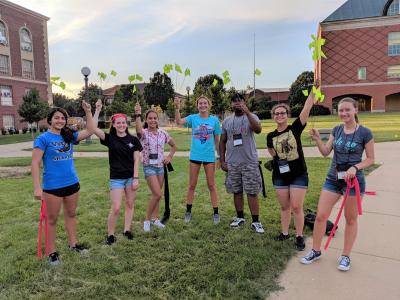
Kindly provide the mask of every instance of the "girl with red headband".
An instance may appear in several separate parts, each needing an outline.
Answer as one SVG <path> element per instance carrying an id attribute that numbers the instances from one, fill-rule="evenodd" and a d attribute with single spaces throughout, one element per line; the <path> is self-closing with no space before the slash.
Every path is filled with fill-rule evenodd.
<path id="1" fill-rule="evenodd" d="M 141 120 L 141 107 L 139 103 L 136 103 L 135 108 L 136 130 L 137 135 L 141 142 L 143 147 L 142 158 L 144 175 L 152 194 L 149 202 L 143 227 L 145 232 L 149 232 L 151 224 L 159 228 L 163 228 L 166 226 L 158 219 L 159 203 L 161 197 L 161 193 L 164 181 L 164 166 L 170 162 L 176 150 L 176 146 L 174 142 L 167 132 L 158 128 L 158 115 L 156 111 L 150 109 L 145 115 L 144 129 Z M 171 148 L 170 153 L 166 156 L 164 156 L 164 150 L 165 144 L 169 144 Z"/>
<path id="2" fill-rule="evenodd" d="M 111 245 L 116 242 L 115 232 L 116 222 L 118 217 L 122 199 L 124 193 L 126 198 L 125 207 L 125 218 L 123 235 L 129 240 L 133 239 L 131 228 L 134 210 L 134 204 L 136 196 L 136 191 L 139 186 L 139 153 L 143 149 L 138 139 L 129 133 L 127 123 L 127 116 L 124 114 L 116 114 L 111 117 L 112 122 L 109 133 L 105 133 L 100 129 L 96 128 L 95 133 L 100 138 L 100 143 L 108 147 L 109 162 L 110 168 L 110 182 L 109 182 L 111 201 L 112 203 L 108 218 L 108 233 L 106 241 L 106 245 Z M 101 100 L 97 100 L 94 118 L 97 123 L 102 106 Z"/>

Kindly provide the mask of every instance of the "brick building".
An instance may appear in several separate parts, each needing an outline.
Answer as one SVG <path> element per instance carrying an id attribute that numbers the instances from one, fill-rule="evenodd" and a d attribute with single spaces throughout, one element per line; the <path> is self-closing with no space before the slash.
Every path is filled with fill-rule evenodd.
<path id="1" fill-rule="evenodd" d="M 289 88 L 256 88 L 255 91 L 255 96 L 256 98 L 263 97 L 271 97 L 271 101 L 283 102 L 287 102 L 288 100 L 289 92 Z M 254 89 L 249 89 L 245 91 L 245 98 L 247 99 L 254 96 Z"/>
<path id="2" fill-rule="evenodd" d="M 47 27 L 47 22 L 49 18 L 5 0 L 0 0 L 0 91 L 1 95 L 0 108 L 0 128 L 13 128 L 20 129 L 28 125 L 21 122 L 17 111 L 22 101 L 22 97 L 34 87 L 38 90 L 42 98 L 52 103 L 52 94 L 50 81 Z"/>
<path id="3" fill-rule="evenodd" d="M 357 99 L 359 103 L 359 110 L 364 111 L 380 112 L 389 111 L 400 111 L 400 0 L 348 0 L 320 24 L 320 35 L 327 40 L 324 49 L 327 59 L 323 59 L 321 65 L 316 69 L 321 75 L 322 89 L 326 96 L 326 105 L 331 108 L 341 99 L 346 96 L 351 96 Z"/>

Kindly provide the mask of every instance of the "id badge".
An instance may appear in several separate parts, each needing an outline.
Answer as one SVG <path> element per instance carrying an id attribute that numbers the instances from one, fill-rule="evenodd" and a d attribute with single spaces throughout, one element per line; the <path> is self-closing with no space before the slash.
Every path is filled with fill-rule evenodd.
<path id="1" fill-rule="evenodd" d="M 346 172 L 344 171 L 338 171 L 337 174 L 337 179 L 340 180 L 344 180 L 346 175 Z"/>
<path id="2" fill-rule="evenodd" d="M 149 161 L 150 165 L 154 165 L 158 164 L 158 154 L 156 153 L 150 153 L 149 156 Z"/>
<path id="3" fill-rule="evenodd" d="M 235 146 L 239 146 L 243 144 L 242 138 L 242 134 L 241 133 L 239 134 L 234 134 L 233 137 L 233 145 Z"/>
<path id="4" fill-rule="evenodd" d="M 290 168 L 287 160 L 279 160 L 278 163 L 280 174 L 282 174 L 290 172 Z"/>

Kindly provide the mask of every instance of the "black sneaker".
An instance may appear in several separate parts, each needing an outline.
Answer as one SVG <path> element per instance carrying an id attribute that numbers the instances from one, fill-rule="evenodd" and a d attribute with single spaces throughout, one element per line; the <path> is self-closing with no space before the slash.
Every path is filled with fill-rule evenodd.
<path id="1" fill-rule="evenodd" d="M 109 235 L 106 240 L 106 244 L 109 245 L 111 245 L 116 242 L 116 237 L 113 235 Z"/>
<path id="2" fill-rule="evenodd" d="M 281 232 L 279 235 L 274 237 L 273 239 L 276 241 L 284 241 L 289 239 L 290 237 L 290 235 L 288 234 L 286 235 Z"/>
<path id="3" fill-rule="evenodd" d="M 295 246 L 298 251 L 303 251 L 305 248 L 305 242 L 303 236 L 297 236 L 295 242 Z"/>
<path id="4" fill-rule="evenodd" d="M 54 253 L 49 254 L 48 259 L 49 264 L 55 266 L 60 264 L 61 262 L 59 258 L 59 256 L 57 252 L 52 252 Z"/>
<path id="5" fill-rule="evenodd" d="M 123 235 L 129 240 L 133 240 L 133 236 L 134 237 L 132 233 L 130 232 L 132 231 L 127 231 L 123 232 Z"/>
<path id="6" fill-rule="evenodd" d="M 76 244 L 76 245 L 72 247 L 70 245 L 69 249 L 72 251 L 73 251 L 77 252 L 81 254 L 85 254 L 89 252 L 89 249 L 83 245 L 79 244 Z"/>

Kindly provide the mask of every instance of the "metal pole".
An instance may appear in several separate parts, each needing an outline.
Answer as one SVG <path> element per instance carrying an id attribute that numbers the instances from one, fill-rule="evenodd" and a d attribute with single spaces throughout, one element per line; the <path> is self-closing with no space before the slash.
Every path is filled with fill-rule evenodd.
<path id="1" fill-rule="evenodd" d="M 255 83 L 255 68 L 256 70 L 255 63 L 255 34 L 254 32 L 253 48 L 253 53 L 254 51 L 253 56 L 253 88 L 254 100 L 256 96 Z"/>
<path id="2" fill-rule="evenodd" d="M 88 76 L 86 75 L 84 76 L 85 86 L 85 101 L 89 103 L 90 104 L 88 97 Z M 86 138 L 85 143 L 91 144 L 89 143 L 93 142 L 91 140 L 91 136 L 90 136 Z M 87 123 L 87 120 L 86 121 Z"/>

